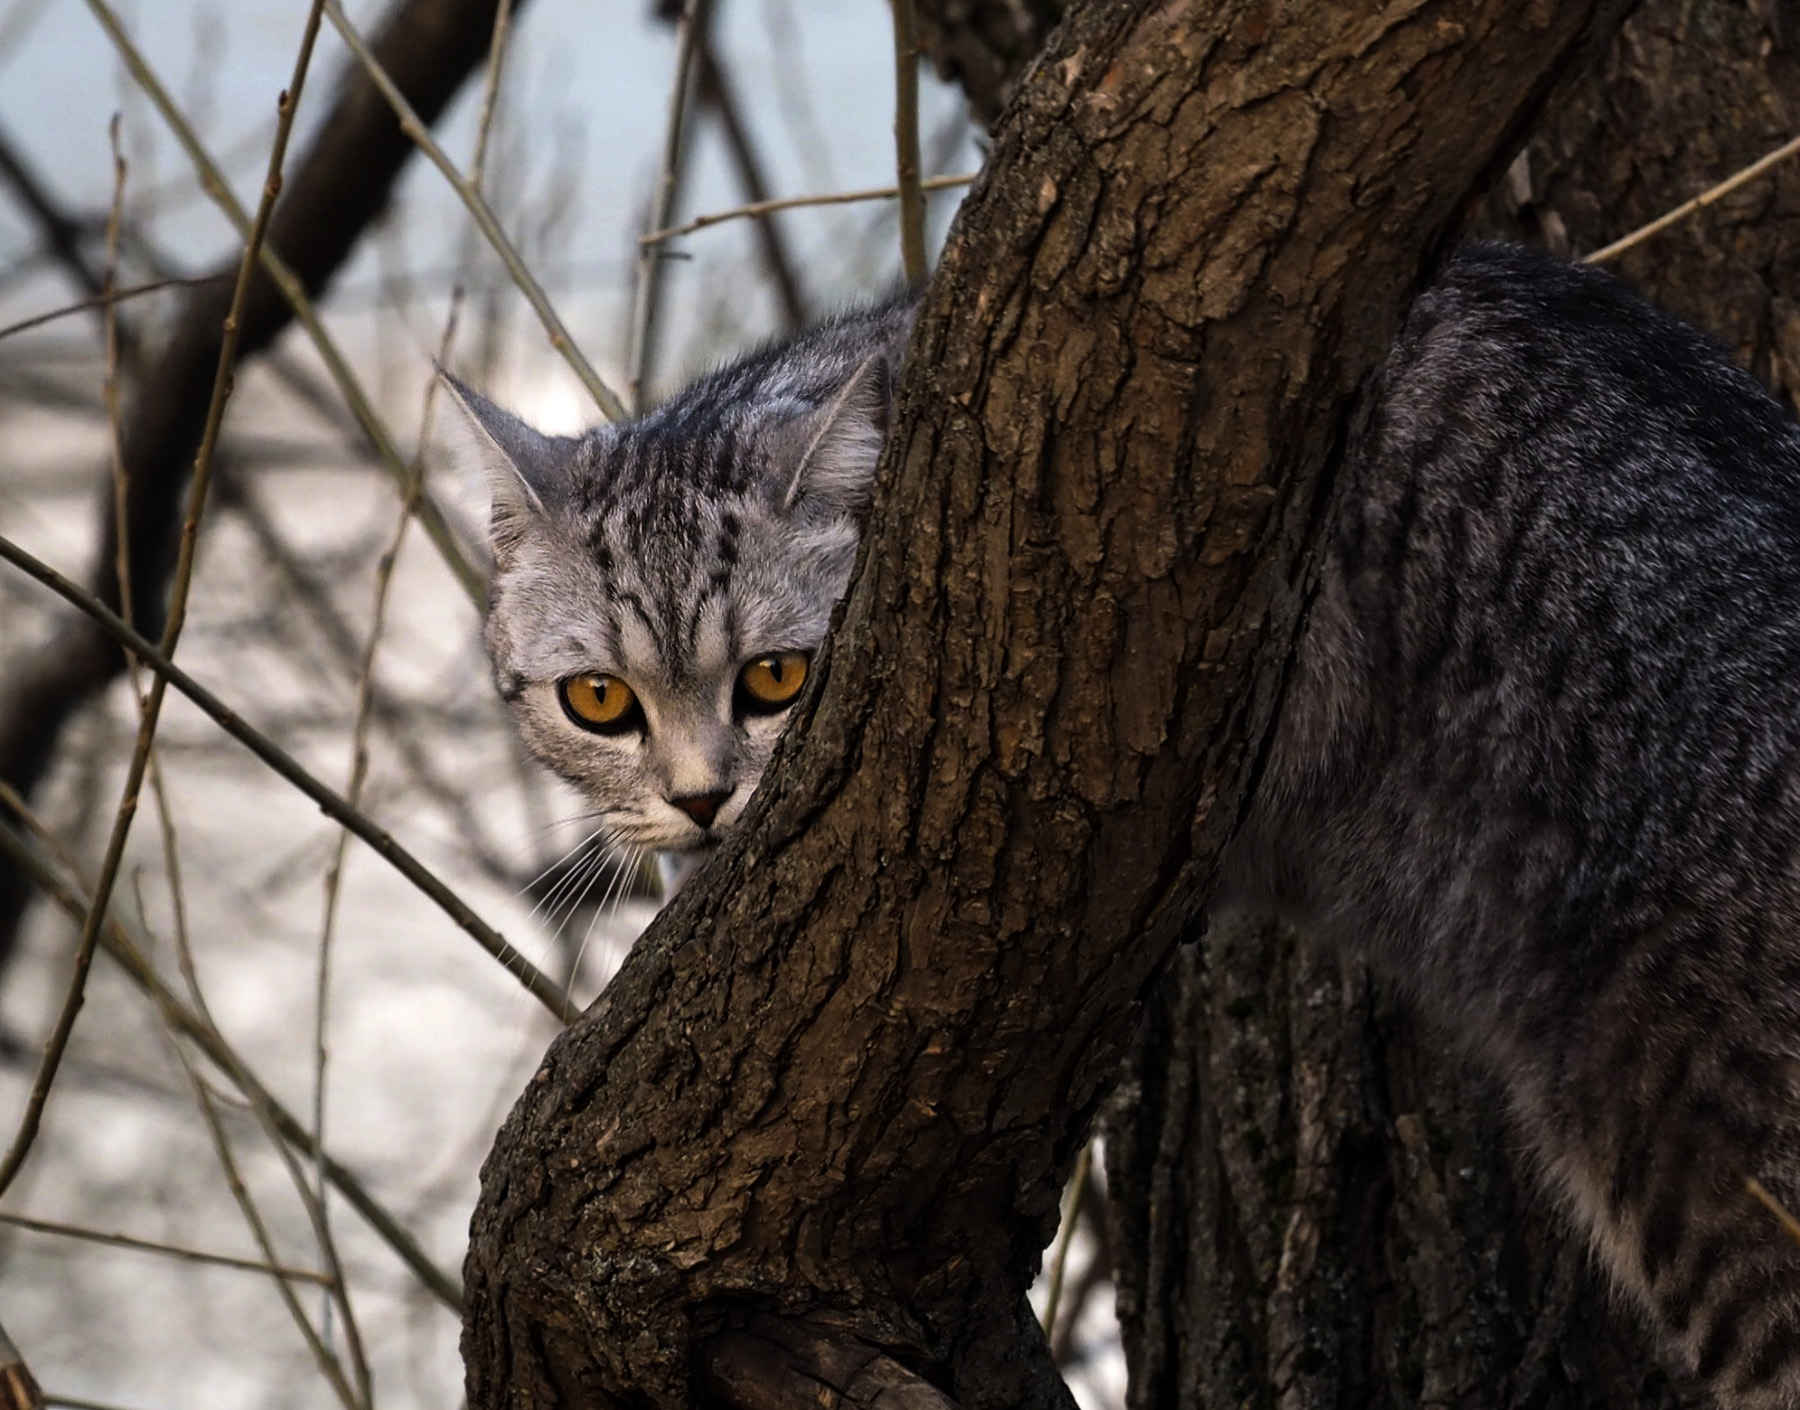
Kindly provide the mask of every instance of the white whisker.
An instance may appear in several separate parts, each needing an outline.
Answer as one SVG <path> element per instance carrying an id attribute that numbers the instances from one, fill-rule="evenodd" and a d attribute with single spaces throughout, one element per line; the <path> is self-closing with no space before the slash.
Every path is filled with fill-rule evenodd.
<path id="1" fill-rule="evenodd" d="M 626 883 L 642 867 L 643 850 L 634 846 L 628 848 L 621 859 L 623 863 L 600 901 L 594 908 L 569 968 L 564 994 L 566 999 L 573 999 L 573 988 L 579 974 L 596 926 L 603 915 L 611 914 L 620 900 Z"/>

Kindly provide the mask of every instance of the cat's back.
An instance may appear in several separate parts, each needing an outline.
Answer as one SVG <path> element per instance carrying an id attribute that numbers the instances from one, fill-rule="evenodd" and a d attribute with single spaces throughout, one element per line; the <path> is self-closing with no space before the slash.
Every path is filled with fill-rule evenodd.
<path id="1" fill-rule="evenodd" d="M 1381 374 L 1362 442 L 1350 459 L 1339 519 L 1260 810 L 1283 834 L 1276 889 L 1335 892 L 1332 906 L 1426 942 L 1499 907 L 1533 912 L 1531 933 L 1553 944 L 1597 943 L 1592 931 L 1658 880 L 1741 873 L 1747 845 L 1769 875 L 1789 867 L 1800 838 L 1800 800 L 1792 784 L 1800 741 L 1800 437 L 1777 405 L 1710 340 L 1602 273 L 1512 247 L 1479 244 L 1463 251 L 1413 309 Z"/>
<path id="2" fill-rule="evenodd" d="M 1603 275 L 1510 248 L 1465 250 L 1414 308 L 1378 380 L 1359 442 L 1347 458 L 1338 516 L 1266 769 L 1226 868 L 1224 903 L 1277 904 L 1313 931 L 1359 951 L 1489 1061 L 1538 1167 L 1615 1281 L 1650 1312 L 1664 1340 L 1726 1406 L 1784 1410 L 1800 1405 L 1800 1255 L 1745 1192 L 1748 1178 L 1800 1209 L 1800 436 L 1777 405 L 1712 342 Z"/>
<path id="3" fill-rule="evenodd" d="M 1647 627 L 1668 611 L 1711 610 L 1682 620 L 1681 647 L 1706 652 L 1730 647 L 1731 628 L 1766 616 L 1785 624 L 1800 593 L 1800 437 L 1774 401 L 1710 339 L 1600 271 L 1511 246 L 1475 245 L 1458 254 L 1440 283 L 1418 299 L 1381 374 L 1368 445 L 1356 458 L 1329 566 L 1347 584 L 1366 632 L 1385 619 L 1409 639 L 1386 641 L 1400 663 L 1432 679 L 1469 644 L 1462 631 L 1506 625 L 1505 638 L 1481 643 L 1503 653 L 1507 640 L 1543 647 L 1579 615 L 1579 635 L 1654 661 L 1662 654 Z"/>

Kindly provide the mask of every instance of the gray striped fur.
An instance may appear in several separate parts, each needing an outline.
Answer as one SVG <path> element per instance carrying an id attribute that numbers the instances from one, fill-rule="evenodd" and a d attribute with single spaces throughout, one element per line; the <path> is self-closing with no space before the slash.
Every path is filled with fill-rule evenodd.
<path id="1" fill-rule="evenodd" d="M 598 428 L 578 438 L 545 437 L 451 379 L 478 432 L 494 489 L 492 534 L 496 560 L 485 635 L 496 680 L 534 754 L 586 793 L 608 838 L 617 844 L 674 853 L 704 852 L 740 818 L 788 716 L 741 714 L 733 708 L 733 687 L 745 662 L 770 653 L 817 650 L 850 573 L 912 311 L 911 302 L 896 302 L 837 320 L 711 373 L 639 420 Z M 555 697 L 558 681 L 586 671 L 618 675 L 643 703 L 648 729 L 619 736 L 598 735 L 573 724 Z M 723 795 L 711 825 L 701 825 L 672 799 Z"/>
<path id="2" fill-rule="evenodd" d="M 1730 1407 L 1800 1407 L 1800 1252 L 1744 1188 L 1751 1177 L 1800 1210 L 1800 432 L 1721 348 L 1600 273 L 1507 247 L 1466 250 L 1415 307 L 1379 379 L 1369 430 L 1350 462 L 1336 530 L 1273 751 L 1220 902 L 1279 903 L 1294 919 L 1365 954 L 1497 1069 L 1544 1176 L 1621 1290 L 1648 1311 L 1672 1350 Z"/>

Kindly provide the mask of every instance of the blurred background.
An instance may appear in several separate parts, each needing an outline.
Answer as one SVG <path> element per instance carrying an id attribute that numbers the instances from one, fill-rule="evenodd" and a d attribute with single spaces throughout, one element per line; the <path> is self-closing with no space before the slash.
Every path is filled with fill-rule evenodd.
<path id="1" fill-rule="evenodd" d="M 187 702 L 170 694 L 86 998 L 28 1159 L 0 1200 L 0 1322 L 55 1404 L 131 1407 L 453 1405 L 461 1398 L 454 1292 L 481 1157 L 557 1021 L 433 902 Z M 244 366 L 226 416 L 178 660 L 255 728 L 397 839 L 580 1005 L 597 993 L 657 903 L 645 877 L 584 861 L 578 802 L 521 757 L 489 683 L 470 586 L 483 561 L 484 487 L 470 482 L 431 382 L 435 357 L 548 431 L 592 425 L 600 413 L 442 173 L 415 158 L 318 303 L 340 370 L 297 325 Z M 877 190 L 894 185 L 894 36 L 885 5 L 718 0 L 691 54 L 682 137 L 668 143 L 678 27 L 668 6 L 531 0 L 509 32 L 500 64 L 481 63 L 432 130 L 462 172 L 482 156 L 482 189 L 511 240 L 606 383 L 654 396 L 746 345 L 896 283 L 899 225 L 892 199 L 798 207 L 761 221 L 728 219 L 639 252 L 644 231 L 772 198 Z M 115 463 L 127 462 L 201 277 L 234 268 L 244 246 L 96 12 L 108 8 L 245 207 L 254 210 L 307 9 L 304 0 L 0 0 L 0 535 L 98 591 L 110 582 Z M 0 568 L 0 730 L 42 775 L 27 803 L 0 799 L 0 814 L 66 896 L 86 896 L 112 826 L 140 718 L 135 685 L 121 676 L 94 692 L 56 684 L 75 651 L 71 612 L 35 581 Z M 40 895 L 0 939 L 0 1141 L 11 1142 L 68 987 L 80 924 Z M 1084 1235 L 1067 1267 L 1058 1332 L 1079 1393 L 1093 1407 L 1123 1400 L 1097 1246 Z M 960 95 L 925 72 L 919 101 L 923 175 L 970 175 L 982 152 Z M 355 61 L 327 25 L 297 115 L 288 172 L 301 164 Z M 113 1235 L 312 1273 L 340 1264 L 346 1294 L 258 1271 L 95 1239 Z M 417 472 L 442 533 L 407 526 L 395 472 Z M 962 187 L 927 196 L 929 245 L 938 246 Z M 398 454 L 384 462 L 345 396 L 362 396 Z M 388 4 L 345 5 L 367 35 L 383 31 Z M 19 726 L 36 709 L 56 716 L 48 736 Z M 119 289 L 111 335 L 95 292 Z"/>

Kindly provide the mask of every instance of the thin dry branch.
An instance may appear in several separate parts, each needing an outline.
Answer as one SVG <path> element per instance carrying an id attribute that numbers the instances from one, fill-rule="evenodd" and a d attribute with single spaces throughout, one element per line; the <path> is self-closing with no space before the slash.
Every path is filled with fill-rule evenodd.
<path id="1" fill-rule="evenodd" d="M 318 1155 L 307 1128 L 281 1105 L 205 1014 L 190 1009 L 160 977 L 139 946 L 116 920 L 110 920 L 102 935 L 102 947 L 172 1026 L 189 1038 L 253 1105 L 265 1108 L 283 1140 L 309 1158 Z M 327 1155 L 326 1172 L 334 1187 L 443 1305 L 460 1316 L 462 1305 L 459 1283 L 434 1264 L 401 1222 L 387 1211 L 349 1170 Z M 12 827 L 0 821 L 0 850 L 10 856 L 32 883 L 72 918 L 77 920 L 89 910 L 88 899 L 75 884 L 56 873 Z M 25 802 L 0 785 L 0 798 L 40 839 L 50 836 Z"/>
<path id="2" fill-rule="evenodd" d="M 40 1410 L 44 1403 L 42 1392 L 19 1351 L 5 1331 L 0 1325 L 0 1405 L 9 1410 Z"/>
<path id="3" fill-rule="evenodd" d="M 276 1276 L 287 1280 L 309 1282 L 329 1287 L 334 1281 L 329 1275 L 313 1270 L 273 1264 L 258 1260 L 216 1253 L 117 1232 L 102 1231 L 84 1226 L 0 1211 L 0 1223 L 34 1232 L 169 1257 L 188 1262 Z"/>
<path id="4" fill-rule="evenodd" d="M 250 1101 L 252 1113 L 287 1172 L 309 1221 L 328 1275 L 323 1321 L 327 1330 L 322 1334 L 325 1352 L 330 1352 L 330 1313 L 334 1306 L 342 1316 L 345 1346 L 357 1402 L 364 1407 L 373 1406 L 373 1380 L 361 1331 L 350 1298 L 349 1284 L 327 1218 L 324 1190 L 323 1161 L 315 1158 L 312 1167 L 320 1172 L 321 1186 L 316 1191 L 310 1184 L 294 1150 L 282 1135 L 266 1102 Z M 168 1032 L 184 1069 L 192 1076 L 192 1067 L 180 1046 L 179 1033 L 171 1022 Z M 277 1279 L 285 1301 L 298 1310 L 298 1302 L 284 1280 Z M 221 1143 L 215 1146 L 223 1160 L 229 1148 Z M 192 959 L 184 955 L 184 965 L 192 974 Z M 235 1181 L 235 1172 L 226 1169 L 227 1178 Z M 315 1149 L 323 1150 L 323 1142 L 315 1139 Z M 299 1315 L 303 1326 L 311 1323 Z M 199 992 L 197 984 L 194 990 L 197 1003 Z"/>
<path id="5" fill-rule="evenodd" d="M 378 459 L 403 490 L 407 480 L 407 466 L 383 420 L 338 345 L 323 324 L 301 278 L 271 244 L 257 246 L 261 266 L 307 332 L 336 385 L 376 451 Z M 86 0 L 140 87 L 150 99 L 193 163 L 203 188 L 248 241 L 252 222 L 217 165 L 106 0 Z M 436 503 L 426 500 L 419 506 L 420 521 L 453 575 L 473 603 L 481 605 L 485 592 L 483 575 L 471 564 Z"/>
<path id="6" fill-rule="evenodd" d="M 326 877 L 315 983 L 313 1126 L 315 1185 L 306 1203 L 330 1267 L 337 1276 L 335 1294 L 341 1301 L 348 1344 L 360 1394 L 365 1403 L 372 1403 L 369 1371 L 330 1231 L 325 1160 L 328 1039 L 333 945 L 350 833 L 340 828 Z M 438 378 L 427 381 L 411 475 L 388 545 L 377 565 L 369 630 L 357 673 L 355 715 L 352 731 L 352 762 L 345 796 L 352 807 L 360 808 L 370 760 L 368 737 L 375 705 L 375 666 L 384 628 L 395 565 L 423 491 L 425 461 Z M 480 189 L 506 45 L 511 0 L 502 0 L 496 14 L 470 177 L 471 185 Z M 462 296 L 460 286 L 454 290 L 438 350 L 438 366 L 447 362 L 458 321 Z M 297 1178 L 304 1198 L 307 1194 L 304 1181 Z"/>
<path id="7" fill-rule="evenodd" d="M 122 615 L 131 624 L 128 488 L 129 474 L 122 441 L 120 407 L 121 341 L 115 294 L 119 261 L 119 245 L 128 170 L 120 145 L 121 118 L 115 113 L 108 127 L 114 174 L 113 193 L 105 231 L 105 265 L 101 298 L 105 370 L 102 389 L 113 475 L 116 548 L 115 564 Z M 132 683 L 135 698 L 142 699 L 135 674 Z"/>
<path id="8" fill-rule="evenodd" d="M 353 629 L 324 586 L 282 534 L 263 502 L 234 476 L 220 486 L 235 495 L 230 506 L 239 521 L 252 535 L 259 558 L 281 576 L 284 598 L 309 613 L 330 652 L 347 677 L 354 677 L 361 652 Z M 378 689 L 372 698 L 376 718 L 385 728 L 387 742 L 407 771 L 409 781 L 446 812 L 456 837 L 474 856 L 486 876 L 516 885 L 516 875 L 487 831 L 487 824 L 463 793 L 450 785 L 419 736 L 417 713 Z"/>
<path id="9" fill-rule="evenodd" d="M 141 662 L 161 676 L 284 779 L 293 784 L 334 820 L 346 825 L 426 895 L 509 971 L 562 1022 L 569 1023 L 580 1014 L 549 978 L 474 913 L 455 893 L 396 841 L 229 708 L 97 600 L 67 578 L 9 541 L 0 537 L 0 556 L 78 607 Z"/>
<path id="10" fill-rule="evenodd" d="M 346 16 L 337 0 L 325 0 L 326 14 L 398 118 L 402 130 L 445 177 L 543 324 L 552 347 L 563 356 L 604 415 L 615 421 L 625 417 L 625 406 L 583 355 L 540 284 L 527 267 L 478 189 L 456 169 L 378 58 Z"/>
<path id="11" fill-rule="evenodd" d="M 295 316 L 290 295 L 310 296 L 323 288 L 390 200 L 396 178 L 416 148 L 399 130 L 374 87 L 353 70 L 292 172 L 270 236 L 298 285 L 259 280 L 241 330 L 241 356 L 264 352 Z M 141 374 L 124 431 L 132 472 L 133 600 L 142 621 L 155 617 L 172 569 L 171 544 L 217 358 L 229 287 L 192 289 Z M 43 648 L 14 660 L 0 689 L 0 776 L 28 795 L 40 785 L 57 753 L 57 744 L 78 710 L 123 668 L 123 657 L 103 633 L 76 624 Z M 397 0 L 374 43 L 376 53 L 423 120 L 435 119 L 486 51 L 495 0 Z M 0 959 L 11 952 L 32 889 L 21 875 L 0 867 Z M 111 514 L 106 512 L 95 589 L 109 605 L 115 605 Z M 352 383 L 346 389 L 374 446 L 386 439 Z M 480 575 L 470 570 L 459 577 L 474 601 L 483 596 Z M 320 348 L 341 384 L 346 370 L 328 340 Z M 46 379 L 32 379 L 53 398 L 58 389 Z M 98 292 L 97 276 L 83 288 Z M 95 9 L 104 24 L 111 10 Z"/>
<path id="12" fill-rule="evenodd" d="M 1746 1191 L 1773 1215 L 1785 1236 L 1796 1243 L 1800 1243 L 1800 1223 L 1760 1181 L 1753 1177 L 1747 1177 L 1745 1181 Z"/>
<path id="13" fill-rule="evenodd" d="M 924 205 L 920 182 L 921 171 L 918 120 L 918 49 L 912 0 L 890 0 L 894 31 L 896 172 L 900 209 L 900 233 L 903 268 L 908 285 L 922 286 L 928 274 L 924 240 Z"/>
<path id="14" fill-rule="evenodd" d="M 1050 1267 L 1050 1277 L 1042 1323 L 1047 1338 L 1053 1338 L 1057 1325 L 1071 1246 L 1093 1169 L 1093 1142 L 1091 1138 L 1083 1147 L 1070 1179 L 1057 1241 Z"/>
<path id="15" fill-rule="evenodd" d="M 42 1403 L 46 1410 L 127 1410 L 113 1403 L 52 1393 L 46 1393 Z"/>
<path id="16" fill-rule="evenodd" d="M 659 176 L 648 223 L 652 229 L 668 225 L 673 210 L 685 147 L 686 114 L 694 56 L 698 42 L 703 37 L 710 11 L 704 0 L 685 0 L 677 22 L 677 56 L 670 90 Z M 631 370 L 629 393 L 632 406 L 642 412 L 660 301 L 662 264 L 653 246 L 640 241 L 629 358 Z"/>
<path id="17" fill-rule="evenodd" d="M 1800 137 L 1796 137 L 1697 196 L 1614 242 L 1586 256 L 1585 263 L 1603 263 L 1614 258 L 1664 230 L 1690 217 L 1800 153 Z"/>
<path id="18" fill-rule="evenodd" d="M 734 220 L 760 217 L 773 212 L 806 207 L 835 205 L 894 199 L 901 193 L 897 187 L 882 187 L 775 199 L 748 204 L 702 215 L 682 224 L 649 232 L 640 238 L 640 244 L 651 245 L 697 232 L 712 226 Z M 977 172 L 929 178 L 919 183 L 921 191 L 926 193 L 970 185 L 977 179 Z"/>
<path id="19" fill-rule="evenodd" d="M 100 310 L 150 294 L 176 288 L 195 288 L 222 282 L 229 276 L 213 274 L 204 276 L 159 279 L 119 288 L 115 288 L 0 327 L 0 340 L 45 326 L 57 321 L 86 312 Z"/>
<path id="20" fill-rule="evenodd" d="M 260 205 L 249 234 L 225 327 L 210 403 L 195 466 L 160 649 L 164 657 L 172 656 L 181 635 L 195 561 L 199 527 L 226 403 L 232 389 L 242 319 L 258 257 L 280 189 L 289 135 L 313 52 L 323 0 L 313 0 L 289 83 L 278 99 L 278 122 Z M 167 685 L 167 677 L 157 676 L 143 702 L 141 723 L 87 916 L 83 923 L 64 1003 L 48 1040 L 16 1135 L 0 1164 L 0 1195 L 10 1187 L 35 1141 L 44 1107 L 83 1002 L 91 962 L 135 814 Z"/>
<path id="21" fill-rule="evenodd" d="M 192 1089 L 227 1185 L 267 1263 L 279 1267 L 268 1229 L 255 1202 L 243 1180 L 211 1091 L 172 1033 L 172 1045 Z M 273 1283 L 320 1370 L 346 1410 L 365 1410 L 366 1404 L 351 1385 L 340 1362 L 327 1345 L 301 1305 L 291 1283 L 277 1276 Z"/>
<path id="22" fill-rule="evenodd" d="M 746 199 L 753 204 L 768 200 L 769 185 L 763 166 L 728 73 L 710 34 L 701 34 L 698 39 L 696 57 L 699 69 L 699 97 L 702 105 L 716 114 Z M 801 282 L 779 225 L 769 212 L 755 219 L 758 246 L 777 293 L 783 314 L 789 326 L 796 329 L 805 323 L 809 313 Z"/>

